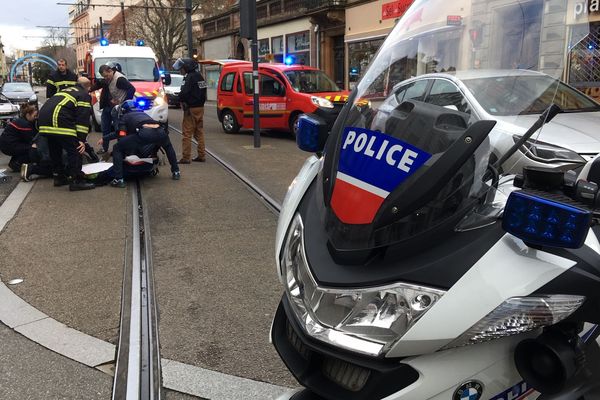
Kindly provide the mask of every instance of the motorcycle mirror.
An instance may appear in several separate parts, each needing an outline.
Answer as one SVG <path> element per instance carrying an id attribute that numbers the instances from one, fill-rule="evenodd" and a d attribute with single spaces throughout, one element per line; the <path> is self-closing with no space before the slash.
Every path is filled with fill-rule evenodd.
<path id="1" fill-rule="evenodd" d="M 308 115 L 304 114 L 299 117 L 298 122 L 298 127 L 296 137 L 296 141 L 299 148 L 304 151 L 318 153 L 323 150 L 328 136 L 329 128 L 328 124 L 321 118 L 313 114 Z"/>

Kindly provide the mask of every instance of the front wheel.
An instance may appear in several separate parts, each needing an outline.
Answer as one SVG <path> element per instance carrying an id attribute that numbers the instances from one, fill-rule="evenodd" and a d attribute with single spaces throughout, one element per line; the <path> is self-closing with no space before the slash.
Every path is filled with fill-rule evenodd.
<path id="1" fill-rule="evenodd" d="M 224 110 L 222 116 L 222 127 L 225 133 L 229 134 L 236 133 L 238 132 L 240 128 L 235 116 L 231 110 Z"/>

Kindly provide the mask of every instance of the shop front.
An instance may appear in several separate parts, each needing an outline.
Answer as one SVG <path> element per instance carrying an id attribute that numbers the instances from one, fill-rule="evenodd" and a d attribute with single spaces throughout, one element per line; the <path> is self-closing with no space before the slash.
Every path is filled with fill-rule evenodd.
<path id="1" fill-rule="evenodd" d="M 568 2 L 567 22 L 569 33 L 569 39 L 568 65 L 566 81 L 572 86 L 580 90 L 600 103 L 600 0 L 572 1 Z"/>
<path id="2" fill-rule="evenodd" d="M 346 9 L 346 25 L 345 32 L 346 52 L 347 56 L 345 86 L 350 89 L 354 87 L 386 37 L 390 33 L 398 19 L 402 16 L 413 0 L 379 0 Z"/>
<path id="3" fill-rule="evenodd" d="M 313 65 L 311 57 L 311 23 L 309 18 L 302 18 L 259 28 L 258 29 L 258 42 L 259 62 L 264 62 L 291 63 L 303 65 Z"/>

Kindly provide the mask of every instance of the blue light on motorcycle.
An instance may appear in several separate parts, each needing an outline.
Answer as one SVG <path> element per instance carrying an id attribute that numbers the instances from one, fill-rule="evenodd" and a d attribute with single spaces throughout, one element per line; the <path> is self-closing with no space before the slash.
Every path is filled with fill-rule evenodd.
<path id="1" fill-rule="evenodd" d="M 517 191 L 510 194 L 505 208 L 502 225 L 504 230 L 528 243 L 543 246 L 570 248 L 580 248 L 585 241 L 591 224 L 592 215 L 590 211 L 578 207 L 574 205 L 560 202 L 521 191 Z"/>
<path id="2" fill-rule="evenodd" d="M 298 120 L 298 127 L 296 139 L 298 147 L 303 151 L 312 152 L 317 152 L 321 150 L 319 143 L 319 138 L 320 126 L 319 121 L 307 115 L 301 115 Z"/>

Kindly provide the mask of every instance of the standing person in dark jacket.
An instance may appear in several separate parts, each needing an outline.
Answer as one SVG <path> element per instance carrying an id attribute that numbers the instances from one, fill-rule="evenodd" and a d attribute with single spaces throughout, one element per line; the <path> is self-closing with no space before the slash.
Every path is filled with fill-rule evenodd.
<path id="1" fill-rule="evenodd" d="M 22 164 L 30 162 L 30 150 L 32 146 L 33 140 L 37 133 L 35 123 L 38 113 L 37 109 L 34 105 L 26 104 L 21 107 L 21 113 L 22 117 L 15 119 L 8 124 L 0 136 L 0 150 L 5 154 L 11 156 L 8 166 L 15 172 L 19 172 Z"/>
<path id="2" fill-rule="evenodd" d="M 46 82 L 46 98 L 48 99 L 53 96 L 56 92 L 60 91 L 68 87 L 75 86 L 77 82 L 77 75 L 73 72 L 67 68 L 67 64 L 66 60 L 61 58 L 57 62 L 57 70 L 53 71 L 49 76 Z"/>
<path id="3" fill-rule="evenodd" d="M 184 116 L 182 126 L 182 157 L 179 161 L 180 164 L 188 164 L 192 161 L 201 162 L 205 162 L 205 142 L 203 124 L 204 105 L 206 98 L 207 86 L 206 82 L 201 74 L 198 70 L 198 64 L 196 60 L 188 58 L 183 59 L 178 58 L 173 66 L 173 70 L 180 70 L 185 75 L 183 84 L 181 88 L 179 97 L 184 111 Z M 197 142 L 197 157 L 191 160 L 191 142 L 192 135 Z"/>
<path id="4" fill-rule="evenodd" d="M 126 100 L 132 99 L 135 94 L 135 88 L 119 70 L 118 64 L 114 63 L 108 63 L 99 67 L 99 73 L 103 76 L 103 80 L 97 79 L 95 84 L 91 89 L 92 91 L 102 89 L 101 93 L 99 106 L 102 111 L 101 118 L 101 127 L 103 139 L 102 149 L 97 154 L 102 154 L 107 152 L 109 147 L 109 139 L 107 139 L 113 129 L 114 122 L 112 118 L 112 111 L 114 106 L 121 103 Z"/>
<path id="5" fill-rule="evenodd" d="M 120 107 L 123 114 L 119 120 L 118 131 L 112 134 L 107 138 L 112 139 L 118 138 L 118 142 L 114 145 L 112 154 L 113 158 L 114 178 L 110 185 L 114 187 L 119 187 L 124 188 L 126 184 L 123 178 L 123 163 L 125 156 L 135 154 L 139 156 L 144 156 L 143 152 L 150 145 L 158 146 L 164 149 L 171 167 L 172 179 L 176 180 L 180 180 L 180 173 L 175 152 L 165 128 L 141 110 L 136 109 L 135 102 L 130 100 L 123 103 Z"/>
<path id="6" fill-rule="evenodd" d="M 91 86 L 90 81 L 83 77 L 78 79 L 77 85 L 63 90 L 47 100 L 40 110 L 38 122 L 40 134 L 47 136 L 54 179 L 54 186 L 60 186 L 68 184 L 71 191 L 93 189 L 96 185 L 85 182 L 83 174 L 81 170 L 82 162 L 81 154 L 85 152 L 85 140 L 89 131 L 89 120 L 91 105 L 91 98 L 88 92 Z M 62 153 L 63 149 L 67 155 L 67 165 L 66 172 L 63 164 Z"/>

